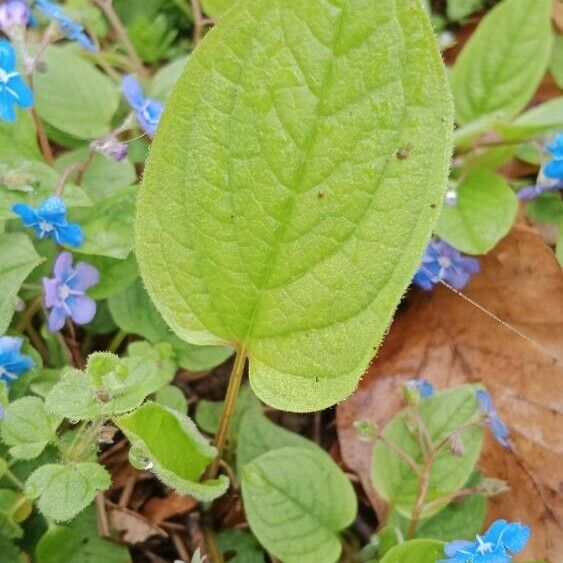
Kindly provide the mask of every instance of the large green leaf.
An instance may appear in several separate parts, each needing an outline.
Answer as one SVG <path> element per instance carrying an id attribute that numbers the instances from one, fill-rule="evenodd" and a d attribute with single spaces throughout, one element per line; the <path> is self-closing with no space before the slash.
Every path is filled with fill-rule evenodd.
<path id="1" fill-rule="evenodd" d="M 555 38 L 554 48 L 550 65 L 550 71 L 553 77 L 560 88 L 563 88 L 563 36 L 557 35 Z"/>
<path id="2" fill-rule="evenodd" d="M 110 129 L 110 121 L 118 105 L 119 99 L 117 89 L 108 78 L 93 65 L 67 47 L 52 46 L 47 48 L 42 57 L 47 66 L 47 72 L 35 74 L 36 107 L 39 114 L 46 122 L 63 132 L 80 139 L 91 139 L 105 134 Z"/>
<path id="3" fill-rule="evenodd" d="M 0 334 L 4 334 L 13 316 L 16 299 L 21 285 L 30 273 L 42 260 L 35 250 L 29 238 L 24 233 L 9 233 L 0 235 L 0 293 L 1 297 L 0 304 Z"/>
<path id="4" fill-rule="evenodd" d="M 547 133 L 551 131 L 555 132 L 563 129 L 563 97 L 557 97 L 539 105 L 524 113 L 510 124 L 499 124 L 496 128 L 506 139 L 515 140 L 530 138 L 534 136 Z"/>
<path id="5" fill-rule="evenodd" d="M 458 122 L 464 124 L 491 113 L 501 112 L 507 117 L 514 116 L 526 106 L 544 75 L 550 60 L 552 41 L 550 17 L 551 0 L 504 0 L 485 17 L 462 51 L 453 69 L 452 80 Z"/>
<path id="6" fill-rule="evenodd" d="M 319 449 L 289 447 L 275 450 L 258 457 L 244 467 L 242 475 L 242 490 L 245 512 L 252 530 L 258 539 L 267 550 L 285 563 L 335 563 L 339 558 L 342 549 L 339 533 L 353 522 L 357 509 L 357 502 L 353 488 L 345 475 L 325 452 Z"/>
<path id="7" fill-rule="evenodd" d="M 38 148 L 36 131 L 31 114 L 28 110 L 18 110 L 16 123 L 0 122 L 0 152 L 3 161 L 12 158 L 21 158 L 38 159 L 41 155 Z"/>
<path id="8" fill-rule="evenodd" d="M 448 444 L 436 454 L 430 470 L 425 505 L 434 501 L 434 506 L 424 512 L 423 517 L 430 517 L 447 504 L 448 496 L 458 491 L 468 480 L 473 471 L 481 450 L 483 438 L 483 428 L 472 426 L 459 432 L 459 438 L 463 445 L 463 454 L 459 456 L 453 454 Z M 416 502 L 420 479 L 411 467 L 391 449 L 379 440 L 373 450 L 371 475 L 373 485 L 381 496 L 403 516 L 410 517 Z M 474 386 L 463 386 L 441 392 L 430 398 L 422 400 L 418 406 L 420 416 L 426 425 L 431 442 L 435 446 L 451 435 L 453 431 L 463 426 L 477 421 L 479 413 Z M 409 455 L 420 468 L 423 466 L 424 455 L 421 449 L 417 431 L 413 429 L 411 414 L 408 407 L 394 417 L 384 430 L 383 435 L 387 441 L 393 443 Z"/>
<path id="9" fill-rule="evenodd" d="M 399 545 L 389 550 L 380 563 L 433 563 L 445 557 L 444 550 L 445 543 L 436 540 L 422 539 L 415 539 Z"/>
<path id="10" fill-rule="evenodd" d="M 228 487 L 229 482 L 225 476 L 201 482 L 199 480 L 208 466 L 218 453 L 199 432 L 190 418 L 183 414 L 153 402 L 147 402 L 129 415 L 114 419 L 115 424 L 123 431 L 131 443 L 130 458 L 134 464 L 153 471 L 159 479 L 182 494 L 191 495 L 200 500 L 210 501 L 224 494 Z"/>
<path id="11" fill-rule="evenodd" d="M 471 254 L 484 254 L 491 250 L 510 230 L 514 222 L 518 208 L 518 201 L 514 192 L 503 178 L 487 170 L 479 169 L 473 171 L 463 180 L 458 189 L 457 205 L 444 207 L 436 227 L 436 231 L 438 235 L 460 251 Z"/>
<path id="12" fill-rule="evenodd" d="M 355 387 L 387 328 L 396 306 L 417 267 L 440 206 L 449 159 L 452 123 L 450 97 L 442 64 L 428 19 L 418 0 L 309 0 L 244 0 L 226 15 L 195 51 L 168 102 L 150 156 L 138 204 L 137 251 L 140 268 L 151 297 L 174 332 L 191 343 L 237 343 L 250 358 L 250 384 L 261 399 L 277 408 L 301 411 L 320 409 L 345 398 Z"/>
<path id="13" fill-rule="evenodd" d="M 97 530 L 97 519 L 95 510 L 93 507 L 86 510 L 70 523 L 64 526 L 57 525 L 51 526 L 41 538 L 35 550 L 35 563 L 130 563 L 131 559 L 127 547 L 104 539 L 99 536 Z"/>
<path id="14" fill-rule="evenodd" d="M 98 491 L 103 491 L 110 486 L 111 478 L 109 474 L 101 465 L 91 462 L 69 464 L 50 464 L 44 465 L 35 471 L 26 482 L 25 489 L 26 495 L 32 499 L 38 498 L 37 506 L 46 517 L 57 522 L 70 520 L 90 504 Z"/>
<path id="15" fill-rule="evenodd" d="M 225 13 L 235 2 L 235 0 L 202 0 L 201 4 L 206 14 L 212 17 L 217 18 Z"/>

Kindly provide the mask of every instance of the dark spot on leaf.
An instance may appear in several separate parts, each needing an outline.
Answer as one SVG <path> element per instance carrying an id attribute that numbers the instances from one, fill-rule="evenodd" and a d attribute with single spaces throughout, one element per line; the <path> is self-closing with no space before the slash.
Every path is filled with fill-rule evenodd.
<path id="1" fill-rule="evenodd" d="M 317 194 L 317 198 L 320 199 L 324 198 L 325 194 L 325 192 L 323 191 L 318 191 Z"/>
<path id="2" fill-rule="evenodd" d="M 404 160 L 408 158 L 410 153 L 411 147 L 412 146 L 408 145 L 398 149 L 396 153 L 397 158 L 401 160 Z"/>
<path id="3" fill-rule="evenodd" d="M 434 209 L 438 206 L 434 203 L 431 203 L 430 206 L 430 208 Z"/>

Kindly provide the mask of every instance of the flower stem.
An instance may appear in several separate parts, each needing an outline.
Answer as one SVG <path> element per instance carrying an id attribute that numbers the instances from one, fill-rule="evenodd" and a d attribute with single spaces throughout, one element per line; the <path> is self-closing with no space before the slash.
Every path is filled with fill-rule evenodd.
<path id="1" fill-rule="evenodd" d="M 217 456 L 210 466 L 207 474 L 207 478 L 212 479 L 216 477 L 219 469 L 220 463 L 224 450 L 230 424 L 235 408 L 238 395 L 243 377 L 246 360 L 246 354 L 244 348 L 237 347 L 236 354 L 232 370 L 230 375 L 229 382 L 218 430 L 214 440 L 214 445 L 218 451 Z"/>
<path id="2" fill-rule="evenodd" d="M 4 476 L 15 485 L 18 489 L 23 490 L 24 490 L 24 484 L 19 478 L 14 475 L 12 471 L 8 469 L 6 469 L 4 473 Z"/>
<path id="3" fill-rule="evenodd" d="M 108 351 L 115 354 L 125 339 L 128 335 L 127 331 L 119 330 L 115 335 L 112 340 L 108 347 Z"/>
<path id="4" fill-rule="evenodd" d="M 46 133 L 41 119 L 39 116 L 35 107 L 31 107 L 31 114 L 33 119 L 37 134 L 41 151 L 46 163 L 52 166 L 54 162 L 54 158 L 52 150 Z"/>
<path id="5" fill-rule="evenodd" d="M 203 34 L 203 31 L 206 26 L 213 25 L 214 21 L 211 19 L 204 17 L 202 12 L 199 0 L 190 0 L 191 5 L 193 14 L 194 24 L 194 31 L 192 40 L 194 48 L 195 48 L 201 39 Z"/>
<path id="6" fill-rule="evenodd" d="M 134 46 L 128 36 L 127 32 L 113 6 L 113 0 L 92 0 L 104 13 L 114 30 L 119 40 L 122 44 L 126 51 L 133 67 L 140 75 L 145 77 L 148 75 L 147 71 L 138 55 Z"/>
<path id="7" fill-rule="evenodd" d="M 429 485 L 430 473 L 434 460 L 435 452 L 431 451 L 426 457 L 419 484 L 415 506 L 413 510 L 407 533 L 407 540 L 412 539 L 419 521 L 424 509 L 426 497 Z"/>

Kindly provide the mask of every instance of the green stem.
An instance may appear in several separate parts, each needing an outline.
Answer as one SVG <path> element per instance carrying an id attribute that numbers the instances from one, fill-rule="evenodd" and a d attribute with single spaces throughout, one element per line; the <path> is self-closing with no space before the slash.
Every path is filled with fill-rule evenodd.
<path id="1" fill-rule="evenodd" d="M 116 352 L 119 348 L 127 336 L 128 332 L 121 330 L 119 330 L 115 335 L 112 340 L 108 348 L 108 351 L 112 353 L 116 353 Z"/>
<path id="2" fill-rule="evenodd" d="M 431 468 L 434 460 L 435 452 L 431 451 L 426 457 L 419 484 L 415 506 L 413 510 L 407 533 L 407 540 L 412 539 L 419 521 L 424 509 L 426 497 L 428 492 Z"/>
<path id="3" fill-rule="evenodd" d="M 212 479 L 216 477 L 219 469 L 224 450 L 230 424 L 232 418 L 235 410 L 236 402 L 242 381 L 246 359 L 246 353 L 243 348 L 237 347 L 236 354 L 233 367 L 230 375 L 229 382 L 218 430 L 214 440 L 214 445 L 218 451 L 217 456 L 209 468 L 207 474 L 207 478 Z"/>
<path id="4" fill-rule="evenodd" d="M 14 484 L 18 489 L 23 490 L 24 490 L 24 484 L 20 479 L 15 476 L 11 470 L 7 469 L 6 469 L 4 473 L 4 476 Z"/>

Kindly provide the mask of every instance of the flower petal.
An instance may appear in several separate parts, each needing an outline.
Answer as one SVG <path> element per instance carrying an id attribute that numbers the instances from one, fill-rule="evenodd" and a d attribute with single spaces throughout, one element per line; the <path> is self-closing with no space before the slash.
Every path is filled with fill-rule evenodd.
<path id="1" fill-rule="evenodd" d="M 16 63 L 16 58 L 14 49 L 10 42 L 6 40 L 0 40 L 0 68 L 4 69 L 6 72 L 10 72 L 14 70 Z"/>
<path id="2" fill-rule="evenodd" d="M 0 338 L 0 352 L 19 352 L 23 343 L 23 339 L 19 337 L 4 336 Z"/>
<path id="3" fill-rule="evenodd" d="M 91 322 L 95 315 L 96 311 L 96 302 L 91 298 L 87 296 L 72 296 L 66 301 L 71 311 L 71 317 L 76 324 L 82 325 Z"/>
<path id="4" fill-rule="evenodd" d="M 456 557 L 458 552 L 461 550 L 469 551 L 472 547 L 474 543 L 470 541 L 464 540 L 454 540 L 446 545 L 444 548 L 444 553 L 449 557 Z"/>
<path id="5" fill-rule="evenodd" d="M 37 213 L 39 217 L 52 224 L 62 224 L 66 223 L 66 208 L 63 200 L 60 197 L 55 196 L 47 198 L 43 201 Z"/>
<path id="6" fill-rule="evenodd" d="M 84 262 L 79 262 L 75 267 L 75 276 L 69 283 L 70 289 L 76 289 L 81 291 L 85 291 L 89 288 L 99 283 L 100 273 L 96 267 Z"/>
<path id="7" fill-rule="evenodd" d="M 55 262 L 53 270 L 56 280 L 60 283 L 64 282 L 72 273 L 72 265 L 73 259 L 72 255 L 68 252 L 61 252 L 58 256 Z"/>
<path id="8" fill-rule="evenodd" d="M 44 297 L 45 307 L 50 308 L 55 307 L 59 302 L 59 287 L 60 285 L 57 279 L 53 279 L 44 277 L 43 279 Z"/>
<path id="9" fill-rule="evenodd" d="M 57 306 L 51 310 L 48 320 L 48 327 L 51 332 L 57 332 L 63 328 L 67 314 L 65 308 L 62 306 Z"/>
<path id="10" fill-rule="evenodd" d="M 55 235 L 56 239 L 59 244 L 67 244 L 75 248 L 80 247 L 83 243 L 83 232 L 81 228 L 78 224 L 69 224 L 55 227 Z"/>
<path id="11" fill-rule="evenodd" d="M 546 177 L 556 179 L 563 178 L 563 159 L 559 160 L 554 160 L 547 163 L 544 169 L 544 174 Z"/>
<path id="12" fill-rule="evenodd" d="M 129 74 L 125 76 L 122 81 L 122 89 L 125 97 L 132 108 L 136 109 L 140 109 L 143 105 L 145 101 L 141 86 L 139 82 L 134 76 Z"/>
<path id="13" fill-rule="evenodd" d="M 20 76 L 18 76 L 11 79 L 8 84 L 9 88 L 14 91 L 17 95 L 16 103 L 21 107 L 25 109 L 31 107 L 33 104 L 33 93 L 26 83 L 25 83 Z"/>
<path id="14" fill-rule="evenodd" d="M 482 538 L 484 542 L 489 542 L 496 546 L 498 544 L 503 532 L 507 525 L 507 521 L 504 519 L 499 519 L 492 523 Z"/>
<path id="15" fill-rule="evenodd" d="M 486 391 L 482 389 L 476 389 L 476 397 L 479 404 L 480 409 L 486 414 L 490 414 L 496 412 L 490 394 Z"/>
<path id="16" fill-rule="evenodd" d="M 531 533 L 531 531 L 529 527 L 518 522 L 508 524 L 502 533 L 501 541 L 504 546 L 513 553 L 517 553 L 523 550 L 526 546 L 529 540 Z"/>
<path id="17" fill-rule="evenodd" d="M 23 203 L 19 203 L 12 206 L 12 210 L 15 214 L 19 215 L 22 221 L 25 226 L 32 226 L 38 223 L 38 218 L 36 212 L 37 211 L 27 204 Z"/>

